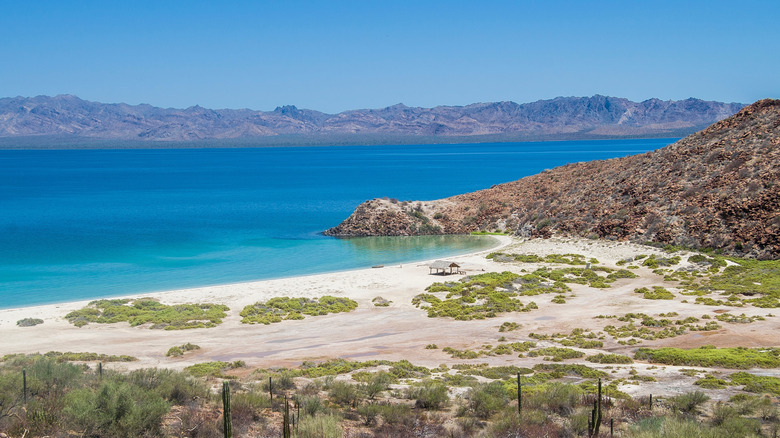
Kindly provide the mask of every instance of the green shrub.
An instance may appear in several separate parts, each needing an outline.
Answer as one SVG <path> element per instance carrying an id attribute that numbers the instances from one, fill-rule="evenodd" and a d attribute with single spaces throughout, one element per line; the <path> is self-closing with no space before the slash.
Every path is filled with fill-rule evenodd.
<path id="1" fill-rule="evenodd" d="M 273 298 L 265 302 L 260 302 L 247 306 L 241 311 L 242 323 L 253 324 L 258 323 L 267 324 L 280 322 L 284 320 L 290 320 L 303 319 L 305 315 L 311 316 L 324 315 L 331 313 L 349 312 L 357 308 L 357 302 L 347 298 L 340 298 L 329 296 L 324 296 L 317 299 L 279 297 Z"/>
<path id="2" fill-rule="evenodd" d="M 340 381 L 336 381 L 331 384 L 328 393 L 329 397 L 336 403 L 342 405 L 353 405 L 357 402 L 359 395 L 357 387 L 352 384 Z"/>
<path id="3" fill-rule="evenodd" d="M 25 319 L 18 320 L 16 323 L 17 326 L 24 327 L 29 327 L 41 324 L 44 322 L 42 319 L 36 318 L 23 318 Z"/>
<path id="4" fill-rule="evenodd" d="M 500 411 L 508 402 L 508 396 L 501 382 L 496 381 L 488 384 L 482 384 L 475 387 L 466 394 L 469 401 L 469 406 L 475 416 L 485 419 Z"/>
<path id="5" fill-rule="evenodd" d="M 634 292 L 643 294 L 644 299 L 655 300 L 670 300 L 674 299 L 674 294 L 662 287 L 658 286 L 654 286 L 652 291 L 644 287 L 635 290 Z"/>
<path id="6" fill-rule="evenodd" d="M 165 305 L 152 298 L 140 298 L 135 300 L 125 299 L 98 300 L 90 302 L 87 307 L 69 313 L 64 317 L 79 328 L 91 322 L 96 323 L 108 323 L 129 322 L 131 326 L 136 326 L 151 323 L 150 328 L 162 328 L 169 330 L 214 327 L 221 323 L 229 309 L 227 306 L 207 303 L 203 304 L 187 304 Z"/>
<path id="7" fill-rule="evenodd" d="M 296 438 L 343 438 L 343 431 L 340 425 L 340 420 L 337 416 L 330 414 L 319 414 L 315 416 L 305 416 L 300 419 L 296 427 Z"/>
<path id="8" fill-rule="evenodd" d="M 684 349 L 669 347 L 656 349 L 646 348 L 640 348 L 635 355 L 635 359 L 648 361 L 654 363 L 660 363 L 668 365 L 676 365 L 714 367 L 716 366 L 735 369 L 745 369 L 754 367 L 773 368 L 780 366 L 780 349 L 776 348 L 762 349 L 750 349 L 742 347 L 730 348 L 717 348 L 709 346 L 690 349 Z"/>
<path id="9" fill-rule="evenodd" d="M 633 363 L 633 360 L 629 357 L 624 355 L 616 354 L 611 354 L 600 353 L 587 357 L 586 360 L 595 363 L 610 364 L 626 364 Z"/>
<path id="10" fill-rule="evenodd" d="M 163 416 L 168 412 L 169 406 L 161 397 L 153 392 L 129 385 L 125 383 L 110 380 L 103 383 L 95 390 L 87 388 L 72 391 L 65 396 L 63 412 L 68 420 L 76 429 L 89 436 L 135 437 L 151 435 L 156 436 L 160 434 Z"/>
<path id="11" fill-rule="evenodd" d="M 737 372 L 730 376 L 732 386 L 733 385 L 744 385 L 744 390 L 749 392 L 760 393 L 768 393 L 776 396 L 780 396 L 780 378 L 772 376 L 760 376 L 744 372 Z"/>
<path id="12" fill-rule="evenodd" d="M 673 409 L 686 414 L 695 414 L 698 412 L 698 408 L 704 403 L 710 399 L 707 395 L 700 391 L 692 392 L 681 394 L 668 398 L 667 401 Z"/>
<path id="13" fill-rule="evenodd" d="M 219 361 L 213 361 L 209 362 L 206 362 L 195 364 L 184 369 L 195 377 L 213 377 L 230 379 L 235 377 L 222 374 L 226 371 L 238 368 L 245 366 L 242 361 L 237 361 L 230 363 Z"/>
<path id="14" fill-rule="evenodd" d="M 191 343 L 187 343 L 182 345 L 178 346 L 171 347 L 166 354 L 167 357 L 178 357 L 183 355 L 187 352 L 200 349 L 200 346 Z"/>
<path id="15" fill-rule="evenodd" d="M 694 384 L 703 388 L 708 389 L 724 389 L 727 385 L 726 381 L 709 374 L 706 375 L 706 376 L 695 381 Z"/>
<path id="16" fill-rule="evenodd" d="M 542 349 L 533 350 L 528 353 L 528 356 L 532 357 L 545 356 L 545 360 L 550 360 L 557 362 L 567 359 L 579 358 L 585 356 L 585 353 L 569 348 L 552 347 L 540 348 Z"/>
<path id="17" fill-rule="evenodd" d="M 407 389 L 407 398 L 416 400 L 416 405 L 421 408 L 425 409 L 438 410 L 448 404 L 449 400 L 447 387 L 442 382 L 427 379 Z"/>

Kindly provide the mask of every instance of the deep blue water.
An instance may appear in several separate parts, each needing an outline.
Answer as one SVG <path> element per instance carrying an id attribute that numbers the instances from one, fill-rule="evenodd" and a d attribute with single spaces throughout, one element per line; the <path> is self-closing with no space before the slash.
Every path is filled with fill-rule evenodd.
<path id="1" fill-rule="evenodd" d="M 316 147 L 218 149 L 0 151 L 0 308 L 325 272 L 441 257 L 489 247 L 492 238 L 456 237 L 335 239 L 317 234 L 345 219 L 360 202 L 380 196 L 407 200 L 430 200 L 490 187 L 566 163 L 630 155 L 660 148 L 675 139 L 402 146 Z"/>

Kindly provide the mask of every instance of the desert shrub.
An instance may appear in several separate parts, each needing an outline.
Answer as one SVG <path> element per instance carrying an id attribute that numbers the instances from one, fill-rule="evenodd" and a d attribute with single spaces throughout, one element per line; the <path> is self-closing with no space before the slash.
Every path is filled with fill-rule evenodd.
<path id="1" fill-rule="evenodd" d="M 151 328 L 163 328 L 167 330 L 213 327 L 221 323 L 229 308 L 223 305 L 206 303 L 202 304 L 188 304 L 166 305 L 159 303 L 156 299 L 146 298 L 140 298 L 135 300 L 125 299 L 98 300 L 90 302 L 87 307 L 68 313 L 65 318 L 78 327 L 91 323 L 108 323 L 129 322 L 132 327 L 148 323 L 152 324 Z"/>
<path id="2" fill-rule="evenodd" d="M 609 364 L 626 364 L 633 363 L 633 360 L 629 357 L 624 355 L 616 354 L 612 354 L 598 353 L 598 354 L 586 357 L 586 360 L 596 363 Z"/>
<path id="3" fill-rule="evenodd" d="M 473 388 L 468 392 L 467 397 L 469 401 L 469 407 L 476 416 L 483 419 L 487 419 L 502 409 L 508 401 L 508 396 L 501 382 L 496 381 L 488 384 L 479 385 Z"/>
<path id="4" fill-rule="evenodd" d="M 546 347 L 530 351 L 528 354 L 529 357 L 545 356 L 545 360 L 549 360 L 557 362 L 567 359 L 579 358 L 585 356 L 585 353 L 570 348 L 552 347 Z"/>
<path id="5" fill-rule="evenodd" d="M 152 391 L 164 399 L 178 405 L 184 404 L 198 398 L 203 399 L 207 398 L 209 391 L 207 385 L 201 380 L 195 379 L 185 373 L 167 369 L 149 368 L 147 369 L 135 370 L 122 377 L 122 379 L 133 385 L 147 390 Z"/>
<path id="6" fill-rule="evenodd" d="M 181 356 L 187 352 L 200 349 L 201 347 L 197 345 L 188 343 L 178 346 L 171 347 L 166 354 L 167 357 L 176 357 Z"/>
<path id="7" fill-rule="evenodd" d="M 373 399 L 379 394 L 389 388 L 389 385 L 395 381 L 394 377 L 388 373 L 381 371 L 373 374 L 368 382 L 361 386 L 362 391 L 364 392 L 369 399 Z"/>
<path id="8" fill-rule="evenodd" d="M 449 401 L 448 392 L 447 388 L 442 382 L 427 379 L 407 389 L 407 398 L 415 400 L 418 407 L 425 409 L 430 409 L 435 410 L 440 409 L 446 405 Z"/>
<path id="9" fill-rule="evenodd" d="M 169 406 L 160 396 L 151 391 L 122 382 L 108 380 L 95 389 L 86 388 L 73 390 L 65 396 L 65 406 L 63 411 L 68 421 L 77 429 L 90 436 L 94 435 L 118 437 L 135 437 L 151 435 L 159 435 L 163 416 L 167 413 Z"/>
<path id="10" fill-rule="evenodd" d="M 335 403 L 342 405 L 355 405 L 359 397 L 358 389 L 355 385 L 339 381 L 331 383 L 328 394 L 329 396 Z"/>
<path id="11" fill-rule="evenodd" d="M 696 414 L 700 406 L 710 399 L 706 394 L 700 391 L 695 391 L 674 396 L 667 399 L 667 401 L 672 408 L 684 414 Z"/>
<path id="12" fill-rule="evenodd" d="M 576 375 L 590 379 L 594 379 L 607 376 L 606 372 L 583 365 L 579 364 L 555 364 L 543 363 L 534 365 L 533 369 L 536 371 L 558 373 L 562 376 L 565 375 Z"/>
<path id="13" fill-rule="evenodd" d="M 16 323 L 17 326 L 22 327 L 29 327 L 41 324 L 44 322 L 42 319 L 36 318 L 23 318 L 25 319 L 18 320 Z"/>
<path id="14" fill-rule="evenodd" d="M 712 375 L 708 374 L 706 376 L 695 381 L 694 384 L 703 388 L 708 389 L 722 389 L 727 386 L 727 382 Z"/>
<path id="15" fill-rule="evenodd" d="M 499 332 L 504 332 L 513 331 L 518 329 L 521 327 L 520 324 L 513 322 L 504 322 L 499 328 Z"/>
<path id="16" fill-rule="evenodd" d="M 305 416 L 299 420 L 297 426 L 296 437 L 301 438 L 339 438 L 343 437 L 343 432 L 340 424 L 340 420 L 337 416 L 328 414 L 319 414 L 315 416 Z"/>
<path id="17" fill-rule="evenodd" d="M 744 390 L 749 392 L 760 393 L 768 393 L 776 396 L 780 396 L 780 378 L 772 376 L 760 376 L 744 372 L 737 372 L 730 376 L 732 386 L 733 385 L 744 385 Z"/>
<path id="18" fill-rule="evenodd" d="M 301 298 L 275 297 L 265 302 L 260 302 L 247 306 L 241 311 L 242 323 L 253 324 L 258 323 L 267 324 L 280 322 L 284 320 L 293 320 L 304 319 L 303 315 L 314 316 L 353 311 L 358 306 L 356 301 L 346 298 L 340 298 L 329 296 L 324 296 L 317 299 Z"/>
<path id="19" fill-rule="evenodd" d="M 550 412 L 554 412 L 560 415 L 570 415 L 581 399 L 583 394 L 582 390 L 579 386 L 556 382 L 552 382 L 543 385 L 535 391 L 530 394 L 529 401 L 531 406 L 543 406 Z"/>
<path id="20" fill-rule="evenodd" d="M 210 362 L 206 362 L 195 364 L 184 369 L 194 376 L 199 377 L 236 378 L 232 376 L 225 375 L 224 372 L 229 370 L 243 367 L 244 363 L 241 361 L 237 361 L 230 363 L 219 361 L 212 361 Z"/>
<path id="21" fill-rule="evenodd" d="M 669 347 L 655 349 L 647 348 L 640 348 L 635 354 L 635 360 L 646 360 L 653 363 L 660 363 L 668 365 L 702 366 L 709 367 L 717 366 L 735 369 L 745 369 L 754 367 L 773 368 L 780 366 L 780 349 L 775 348 L 761 349 L 750 349 L 742 347 L 730 348 L 716 348 L 712 346 L 704 346 L 699 348 L 689 349 L 684 349 Z"/>
<path id="22" fill-rule="evenodd" d="M 659 286 L 654 286 L 652 291 L 644 287 L 635 289 L 634 293 L 642 293 L 644 298 L 644 299 L 655 300 L 670 300 L 674 299 L 674 295 L 671 292 L 664 288 Z"/>

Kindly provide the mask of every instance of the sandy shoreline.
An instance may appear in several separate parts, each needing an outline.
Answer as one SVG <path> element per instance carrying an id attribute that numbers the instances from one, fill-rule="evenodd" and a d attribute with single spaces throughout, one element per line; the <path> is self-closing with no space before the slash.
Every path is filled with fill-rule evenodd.
<path id="1" fill-rule="evenodd" d="M 486 344 L 496 345 L 503 334 L 508 342 L 531 340 L 529 333 L 568 332 L 577 327 L 598 331 L 603 329 L 604 320 L 593 319 L 595 315 L 642 312 L 653 315 L 674 310 L 684 317 L 710 313 L 720 308 L 686 303 L 680 295 L 673 301 L 644 300 L 632 291 L 638 287 L 662 284 L 662 278 L 643 266 L 636 271 L 641 278 L 617 280 L 608 290 L 572 284 L 572 294 L 564 305 L 552 303 L 549 294 L 522 298 L 522 302 L 535 301 L 539 308 L 530 312 L 509 313 L 482 320 L 458 321 L 448 318 L 428 318 L 426 312 L 411 305 L 411 299 L 433 283 L 445 279 L 455 281 L 463 276 L 430 276 L 426 261 L 408 264 L 183 290 L 138 295 L 155 297 L 165 304 L 206 302 L 224 304 L 231 308 L 223 323 L 215 328 L 169 331 L 130 326 L 126 323 L 89 325 L 78 328 L 64 320 L 64 314 L 87 305 L 87 301 L 0 310 L 0 354 L 63 351 L 132 355 L 138 358 L 137 362 L 109 364 L 115 369 L 133 369 L 153 366 L 180 369 L 197 362 L 242 360 L 250 367 L 295 366 L 306 360 L 320 361 L 338 357 L 359 360 L 379 359 L 394 360 L 406 359 L 418 365 L 435 367 L 443 363 L 468 362 L 501 365 L 533 366 L 540 358 L 519 358 L 515 355 L 481 357 L 472 361 L 453 359 L 441 349 L 447 346 L 459 349 L 477 349 Z M 500 245 L 485 251 L 448 258 L 459 263 L 467 273 L 534 270 L 534 264 L 503 264 L 484 258 L 488 253 L 497 250 L 536 255 L 575 253 L 597 258 L 602 266 L 616 267 L 617 261 L 640 254 L 662 254 L 659 249 L 623 242 L 560 238 L 528 240 L 499 236 Z M 323 295 L 344 296 L 359 302 L 355 311 L 266 325 L 241 324 L 239 314 L 244 306 L 278 296 L 318 297 Z M 694 332 L 673 338 L 645 342 L 641 346 L 698 346 L 708 344 L 720 346 L 778 346 L 775 334 L 780 327 L 780 318 L 770 318 L 750 324 L 723 324 L 723 329 L 713 332 Z M 165 357 L 168 348 L 188 342 L 199 345 L 201 349 L 179 358 Z M 628 354 L 637 347 L 620 346 L 608 336 L 601 351 Z M 770 309 L 746 307 L 727 310 L 748 315 L 766 315 Z M 16 327 L 16 320 L 29 317 L 43 319 L 45 323 L 32 327 Z M 497 328 L 505 321 L 518 322 L 522 329 L 500 334 Z M 393 302 L 389 307 L 375 307 L 370 300 L 380 296 Z M 659 384 L 642 385 L 642 390 L 661 391 Z M 675 367 L 663 367 L 654 371 L 658 377 Z M 558 344 L 539 340 L 539 346 L 552 346 Z M 434 342 L 439 349 L 425 349 Z M 639 370 L 647 365 L 634 364 Z"/>

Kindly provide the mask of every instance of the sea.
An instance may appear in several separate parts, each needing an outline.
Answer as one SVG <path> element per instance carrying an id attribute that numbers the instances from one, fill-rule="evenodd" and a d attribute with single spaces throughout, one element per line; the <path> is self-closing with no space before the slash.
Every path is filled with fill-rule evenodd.
<path id="1" fill-rule="evenodd" d="M 288 147 L 191 149 L 19 150 L 0 150 L 0 309 L 329 272 L 441 258 L 491 248 L 497 241 L 488 236 L 375 237 L 343 239 L 323 236 L 321 232 L 340 223 L 364 200 L 384 197 L 402 200 L 431 200 L 486 188 L 568 163 L 612 158 L 653 151 L 677 139 L 634 139 L 626 140 L 414 145 Z"/>

